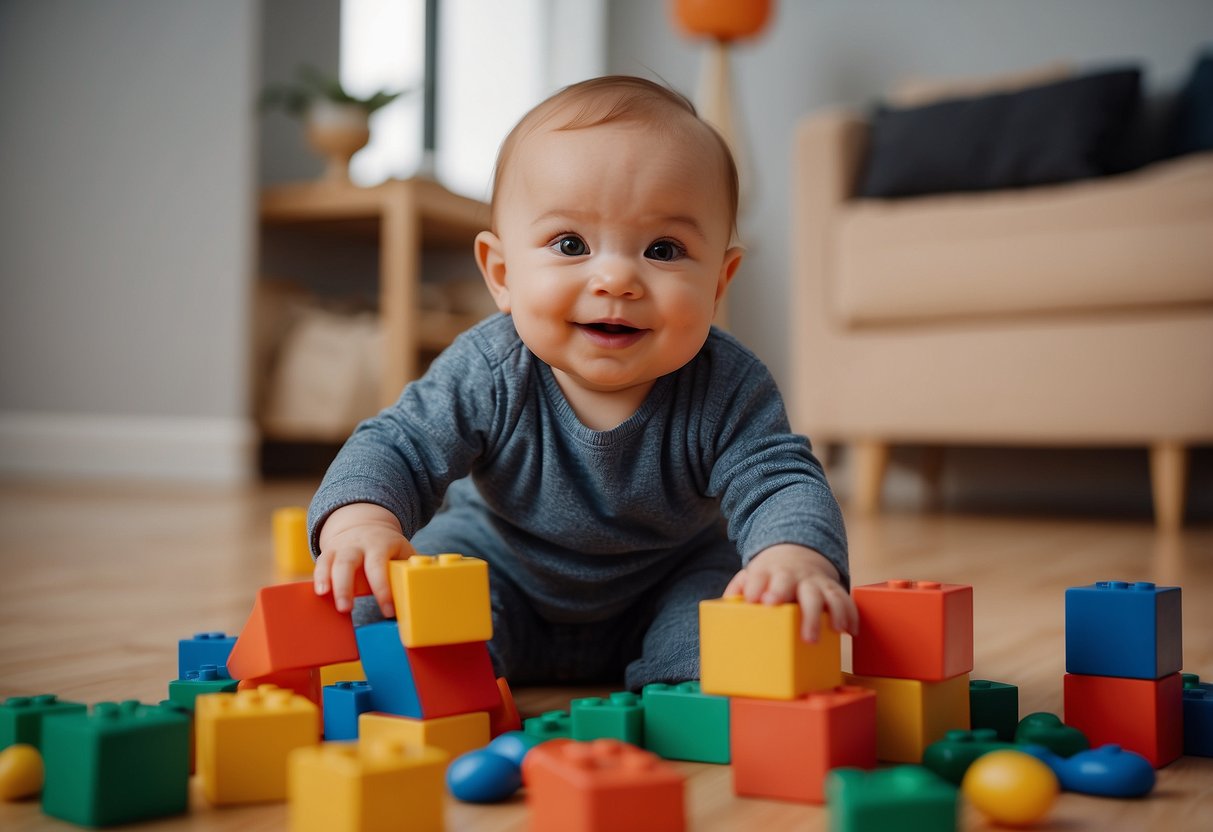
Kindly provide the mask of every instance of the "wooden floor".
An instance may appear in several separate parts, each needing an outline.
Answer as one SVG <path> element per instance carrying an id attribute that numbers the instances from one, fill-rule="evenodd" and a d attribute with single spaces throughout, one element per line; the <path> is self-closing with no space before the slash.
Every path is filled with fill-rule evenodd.
<path id="1" fill-rule="evenodd" d="M 48 692 L 86 702 L 133 698 L 154 702 L 166 697 L 167 682 L 176 676 L 176 639 L 203 630 L 239 631 L 257 588 L 273 582 L 268 518 L 273 507 L 307 502 L 312 482 L 218 491 L 119 485 L 30 485 L 0 484 L 0 697 Z M 1104 579 L 1146 580 L 1183 586 L 1185 669 L 1213 678 L 1213 529 L 1206 526 L 1160 537 L 1147 522 L 898 514 L 849 523 L 854 580 L 857 584 L 902 577 L 965 583 L 975 586 L 975 676 L 1019 684 L 1022 714 L 1038 710 L 1060 712 L 1063 670 L 1063 592 L 1066 587 Z M 1213 759 L 1184 758 L 1160 772 L 1156 793 L 1144 801 L 1118 801 L 1063 794 L 1044 829 L 1213 829 Z M 728 767 L 679 763 L 688 776 L 689 827 L 696 830 L 827 829 L 824 808 L 732 797 Z M 191 816 L 140 825 L 144 830 L 278 830 L 284 828 L 284 805 L 214 810 L 195 792 Z M 449 830 L 524 830 L 528 819 L 521 798 L 503 806 L 478 807 L 449 802 Z M 9 831 L 70 828 L 40 814 L 37 802 L 0 805 L 0 828 Z M 564 705 L 582 690 L 536 689 L 517 691 L 524 716 Z M 965 809 L 965 828 L 987 828 L 974 811 Z"/>

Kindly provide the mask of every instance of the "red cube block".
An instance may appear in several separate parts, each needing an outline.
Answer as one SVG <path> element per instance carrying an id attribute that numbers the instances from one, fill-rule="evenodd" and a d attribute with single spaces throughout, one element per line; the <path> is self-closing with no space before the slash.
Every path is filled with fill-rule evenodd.
<path id="1" fill-rule="evenodd" d="M 421 708 L 421 716 L 426 719 L 448 716 L 476 711 L 492 711 L 501 706 L 502 697 L 486 642 L 469 642 L 465 643 L 413 648 L 404 648 Z"/>
<path id="2" fill-rule="evenodd" d="M 830 691 L 816 692 L 788 701 L 733 698 L 730 702 L 730 733 L 734 792 L 741 796 L 775 798 L 802 802 L 825 803 L 824 783 L 830 769 L 844 766 L 871 768 L 876 767 L 876 694 L 866 688 L 843 686 Z"/>
<path id="3" fill-rule="evenodd" d="M 893 580 L 854 588 L 852 593 L 860 618 L 860 628 L 852 643 L 853 673 L 858 675 L 918 679 L 924 681 L 941 681 L 973 670 L 973 592 L 971 586 L 925 581 Z"/>
<path id="4" fill-rule="evenodd" d="M 1156 680 L 1069 674 L 1064 676 L 1064 722 L 1082 731 L 1087 737 L 1092 747 L 1113 743 L 1142 755 L 1156 768 L 1162 768 L 1183 754 L 1183 691 L 1181 674 L 1175 673 Z"/>

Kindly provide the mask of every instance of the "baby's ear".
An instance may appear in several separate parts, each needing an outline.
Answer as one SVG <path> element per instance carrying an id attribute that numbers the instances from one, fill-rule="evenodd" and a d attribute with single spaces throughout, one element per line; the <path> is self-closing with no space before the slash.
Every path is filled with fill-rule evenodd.
<path id="1" fill-rule="evenodd" d="M 734 277 L 746 250 L 740 246 L 734 246 L 726 251 L 718 277 L 715 300 L 718 305 L 723 298 L 729 285 Z"/>
<path id="2" fill-rule="evenodd" d="M 479 232 L 474 243 L 474 251 L 476 260 L 486 284 L 499 310 L 505 313 L 510 313 L 510 295 L 506 277 L 506 266 L 502 243 L 499 237 L 488 230 Z"/>

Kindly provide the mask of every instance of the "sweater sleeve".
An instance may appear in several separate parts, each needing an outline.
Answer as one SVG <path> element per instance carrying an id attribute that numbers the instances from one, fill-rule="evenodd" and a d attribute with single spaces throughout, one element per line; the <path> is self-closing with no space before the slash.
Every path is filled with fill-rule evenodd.
<path id="1" fill-rule="evenodd" d="M 462 335 L 434 361 L 424 377 L 406 386 L 398 402 L 357 426 L 330 466 L 309 508 L 308 529 L 313 556 L 319 556 L 319 530 L 332 512 L 345 505 L 362 502 L 378 504 L 394 513 L 408 539 L 427 523 L 440 506 L 449 484 L 469 473 L 475 461 L 483 454 L 490 441 L 498 395 L 498 377 L 487 353 L 487 345 L 473 330 Z"/>
<path id="2" fill-rule="evenodd" d="M 730 376 L 738 381 L 719 392 L 704 410 L 716 418 L 711 433 L 716 443 L 709 478 L 709 494 L 719 497 L 730 535 L 745 565 L 758 553 L 778 543 L 800 544 L 821 553 L 835 565 L 846 587 L 850 581 L 846 534 L 841 510 L 828 484 L 822 467 L 812 452 L 808 439 L 791 431 L 782 398 L 767 368 L 755 358 L 749 366 L 732 368 Z"/>

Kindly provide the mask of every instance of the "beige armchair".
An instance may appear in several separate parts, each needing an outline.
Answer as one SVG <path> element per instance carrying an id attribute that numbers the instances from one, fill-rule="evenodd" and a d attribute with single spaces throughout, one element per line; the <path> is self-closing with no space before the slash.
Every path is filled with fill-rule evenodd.
<path id="1" fill-rule="evenodd" d="M 794 426 L 820 441 L 846 443 L 852 451 L 852 503 L 864 511 L 878 507 L 890 446 L 897 443 L 1047 446 L 1148 446 L 1157 524 L 1164 528 L 1182 525 L 1188 447 L 1213 442 L 1213 153 L 1166 161 L 1120 176 L 1020 190 L 881 200 L 853 199 L 865 147 L 868 124 L 856 114 L 838 111 L 809 116 L 799 125 L 794 146 L 793 196 L 792 383 L 788 398 Z"/>

